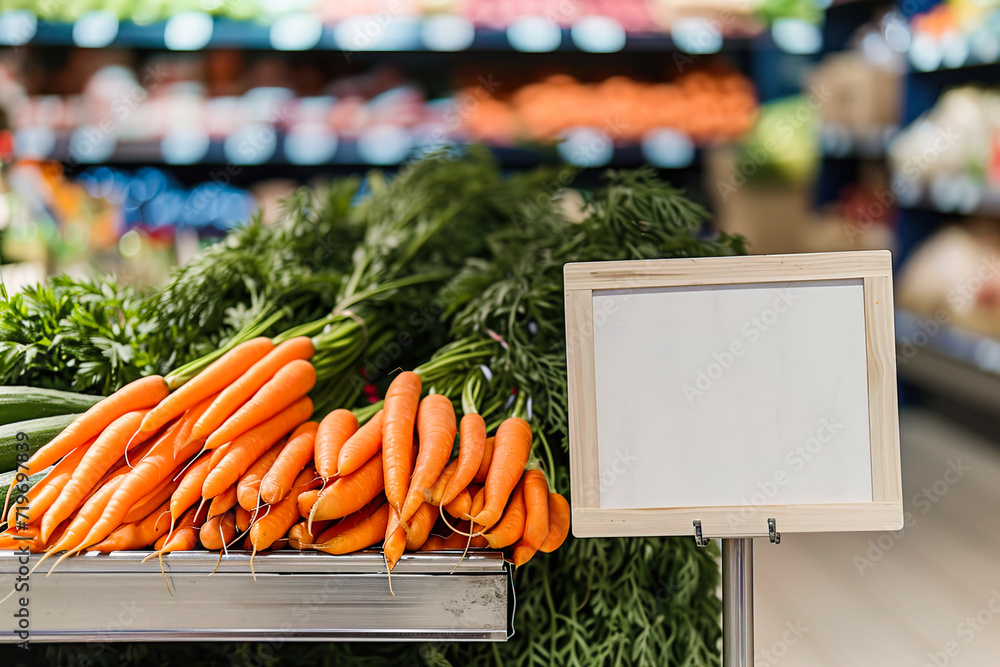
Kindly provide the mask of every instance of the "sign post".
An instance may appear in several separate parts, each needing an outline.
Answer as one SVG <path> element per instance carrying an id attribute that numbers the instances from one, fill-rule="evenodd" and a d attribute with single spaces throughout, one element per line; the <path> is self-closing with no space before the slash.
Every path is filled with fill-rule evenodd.
<path id="1" fill-rule="evenodd" d="M 722 540 L 723 612 L 723 667 L 753 667 L 754 642 L 753 625 L 753 538 L 726 538 Z"/>
<path id="2" fill-rule="evenodd" d="M 693 535 L 700 546 L 722 537 L 724 666 L 749 667 L 753 664 L 753 537 L 765 537 L 777 545 L 782 532 L 872 531 L 897 530 L 903 526 L 896 388 L 890 253 L 882 251 L 580 263 L 564 267 L 569 395 L 572 518 L 575 537 Z"/>

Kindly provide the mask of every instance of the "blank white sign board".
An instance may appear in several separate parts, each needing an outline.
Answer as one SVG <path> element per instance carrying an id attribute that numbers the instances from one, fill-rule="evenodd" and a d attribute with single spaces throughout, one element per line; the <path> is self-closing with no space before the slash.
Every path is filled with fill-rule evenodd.
<path id="1" fill-rule="evenodd" d="M 902 526 L 893 352 L 889 253 L 876 252 L 578 264 L 566 266 L 566 279 L 574 531 L 578 536 L 614 534 L 691 534 L 693 518 L 701 521 L 708 536 L 766 535 L 768 518 L 775 518 L 780 531 L 885 529 Z"/>

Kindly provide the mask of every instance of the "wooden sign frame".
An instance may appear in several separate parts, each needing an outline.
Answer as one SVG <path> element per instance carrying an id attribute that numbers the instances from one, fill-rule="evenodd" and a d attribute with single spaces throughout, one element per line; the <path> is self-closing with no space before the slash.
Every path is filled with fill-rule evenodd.
<path id="1" fill-rule="evenodd" d="M 579 263 L 564 266 L 569 394 L 569 433 L 573 532 L 576 537 L 694 535 L 694 521 L 699 521 L 706 537 L 747 537 L 768 535 L 767 519 L 774 519 L 780 532 L 873 531 L 902 529 L 903 518 L 897 405 L 891 255 L 887 250 L 849 252 Z M 842 280 L 860 279 L 863 289 L 866 346 L 872 494 L 872 502 L 756 506 L 753 520 L 735 526 L 732 517 L 742 506 L 653 507 L 634 509 L 602 509 L 600 499 L 597 385 L 595 366 L 594 296 L 606 290 Z"/>

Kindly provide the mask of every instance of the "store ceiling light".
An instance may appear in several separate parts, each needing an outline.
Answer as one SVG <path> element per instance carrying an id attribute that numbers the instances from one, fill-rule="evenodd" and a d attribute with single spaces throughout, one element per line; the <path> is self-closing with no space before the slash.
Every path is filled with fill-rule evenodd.
<path id="1" fill-rule="evenodd" d="M 109 46 L 117 36 L 119 29 L 119 21 L 115 14 L 109 11 L 90 11 L 83 15 L 73 24 L 72 33 L 72 38 L 75 45 L 84 48 L 103 48 Z"/>
<path id="2" fill-rule="evenodd" d="M 14 133 L 14 152 L 17 157 L 23 159 L 35 159 L 39 160 L 48 158 L 55 151 L 56 138 L 52 128 L 41 126 L 29 127 L 17 128 Z"/>
<path id="3" fill-rule="evenodd" d="M 937 40 L 932 36 L 922 33 L 917 33 L 912 39 L 909 51 L 909 58 L 911 63 L 917 70 L 924 71 L 936 70 L 941 66 L 943 54 Z"/>
<path id="4" fill-rule="evenodd" d="M 976 33 L 972 37 L 970 46 L 971 56 L 976 62 L 983 63 L 993 63 L 1000 59 L 1000 37 L 996 34 L 990 31 L 983 30 Z"/>
<path id="5" fill-rule="evenodd" d="M 280 51 L 303 51 L 311 49 L 318 45 L 323 33 L 323 25 L 316 15 L 304 13 L 293 13 L 281 16 L 274 21 L 269 32 L 269 40 L 273 48 Z"/>
<path id="6" fill-rule="evenodd" d="M 627 39 L 625 29 L 618 21 L 611 17 L 594 15 L 583 17 L 574 23 L 571 29 L 571 37 L 575 45 L 582 51 L 598 53 L 612 53 L 620 51 L 625 47 Z"/>
<path id="7" fill-rule="evenodd" d="M 542 16 L 523 16 L 511 22 L 507 29 L 507 39 L 512 48 L 518 51 L 535 53 L 550 52 L 559 48 L 562 43 L 562 32 L 560 28 L 554 21 Z"/>
<path id="8" fill-rule="evenodd" d="M 958 68 L 964 65 L 968 60 L 970 53 L 969 44 L 964 35 L 954 33 L 946 36 L 941 43 L 941 63 L 944 67 L 951 68 Z"/>
<path id="9" fill-rule="evenodd" d="M 349 52 L 410 50 L 420 47 L 418 23 L 414 19 L 385 12 L 381 14 L 355 16 L 339 22 L 335 25 L 333 33 L 334 39 L 339 49 Z"/>
<path id="10" fill-rule="evenodd" d="M 190 51 L 203 49 L 210 43 L 213 34 L 214 26 L 213 18 L 208 14 L 203 12 L 181 12 L 172 17 L 167 21 L 164 32 L 164 44 L 167 49 L 178 51 Z"/>
<path id="11" fill-rule="evenodd" d="M 467 50 L 473 44 L 475 37 L 475 28 L 471 21 L 464 17 L 452 14 L 440 14 L 426 19 L 421 26 L 421 41 L 427 49 L 435 51 L 452 52 Z"/>
<path id="12" fill-rule="evenodd" d="M 910 46 L 911 36 L 908 23 L 905 17 L 899 11 L 890 11 L 884 17 L 882 23 L 882 32 L 889 47 L 895 51 L 902 53 L 906 53 Z"/>
<path id="13" fill-rule="evenodd" d="M 607 165 L 611 160 L 614 154 L 614 144 L 606 133 L 594 128 L 585 127 L 567 129 L 562 135 L 563 140 L 557 146 L 557 150 L 561 158 L 570 164 L 581 167 L 599 167 Z"/>
<path id="14" fill-rule="evenodd" d="M 171 165 L 194 164 L 204 159 L 209 150 L 210 140 L 207 134 L 199 128 L 184 126 L 178 126 L 170 129 L 161 139 L 160 146 L 162 157 L 164 162 Z"/>
<path id="15" fill-rule="evenodd" d="M 688 54 L 709 54 L 716 53 L 722 50 L 724 42 L 723 37 L 713 22 L 702 18 L 687 17 L 675 20 L 671 27 L 671 36 L 678 49 Z"/>
<path id="16" fill-rule="evenodd" d="M 771 27 L 772 38 L 777 46 L 783 51 L 790 54 L 799 55 L 815 54 L 821 50 L 823 45 L 822 33 L 818 25 L 798 19 L 785 18 L 776 20 Z"/>
<path id="17" fill-rule="evenodd" d="M 390 165 L 402 163 L 409 155 L 413 145 L 413 138 L 407 129 L 393 125 L 378 125 L 364 131 L 359 137 L 357 143 L 357 149 L 360 159 L 367 164 L 382 165 Z"/>
<path id="18" fill-rule="evenodd" d="M 331 162 L 335 156 L 339 144 L 337 136 L 333 133 L 322 123 L 303 123 L 294 126 L 286 136 L 284 142 L 284 155 L 290 163 L 301 165 L 316 165 Z"/>
<path id="19" fill-rule="evenodd" d="M 19 46 L 28 43 L 35 36 L 37 29 L 37 18 L 30 10 L 7 10 L 0 13 L 0 45 Z"/>
<path id="20" fill-rule="evenodd" d="M 255 123 L 243 126 L 226 137 L 224 144 L 224 153 L 228 162 L 238 165 L 253 165 L 265 163 L 272 159 L 276 151 L 277 139 L 274 128 L 266 124 Z"/>
<path id="21" fill-rule="evenodd" d="M 84 125 L 75 129 L 69 139 L 69 154 L 78 163 L 94 164 L 108 162 L 114 154 L 117 144 L 117 140 L 114 132 L 105 132 L 99 127 Z"/>
<path id="22" fill-rule="evenodd" d="M 695 147 L 688 135 L 671 128 L 660 128 L 648 132 L 642 140 L 642 153 L 646 160 L 655 166 L 662 168 L 681 168 L 689 166 L 694 161 Z"/>

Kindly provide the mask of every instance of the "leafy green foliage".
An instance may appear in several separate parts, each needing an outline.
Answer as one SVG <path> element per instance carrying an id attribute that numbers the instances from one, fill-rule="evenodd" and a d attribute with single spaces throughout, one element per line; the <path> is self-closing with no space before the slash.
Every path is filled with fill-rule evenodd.
<path id="1" fill-rule="evenodd" d="M 155 360 L 146 347 L 136 342 L 147 339 L 155 325 L 141 317 L 139 299 L 130 288 L 119 285 L 114 279 L 76 281 L 66 276 L 54 276 L 48 284 L 30 287 L 18 294 L 8 296 L 5 289 L 0 292 L 0 383 L 29 385 L 107 395 L 121 385 L 152 372 Z"/>

